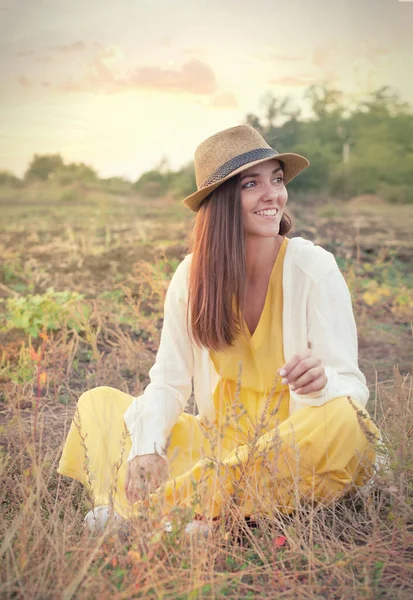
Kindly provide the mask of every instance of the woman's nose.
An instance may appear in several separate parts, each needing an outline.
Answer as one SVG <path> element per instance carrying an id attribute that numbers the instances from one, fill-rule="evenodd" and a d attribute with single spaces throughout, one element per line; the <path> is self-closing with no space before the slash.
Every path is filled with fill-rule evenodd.
<path id="1" fill-rule="evenodd" d="M 274 188 L 274 187 L 270 182 L 269 185 L 268 183 L 263 191 L 263 200 L 266 201 L 270 201 L 277 200 L 278 198 L 278 190 Z"/>

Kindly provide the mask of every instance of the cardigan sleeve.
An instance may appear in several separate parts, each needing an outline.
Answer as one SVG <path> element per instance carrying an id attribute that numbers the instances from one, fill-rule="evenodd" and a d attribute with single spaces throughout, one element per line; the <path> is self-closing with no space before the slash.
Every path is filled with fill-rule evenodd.
<path id="1" fill-rule="evenodd" d="M 327 380 L 326 386 L 320 391 L 302 395 L 292 391 L 290 393 L 296 405 L 296 409 L 306 406 L 319 406 L 337 397 L 348 395 L 365 406 L 367 402 L 369 395 L 365 377 L 358 367 L 358 346 L 356 325 L 353 312 L 351 298 L 347 284 L 334 259 L 331 267 L 323 278 L 319 282 L 315 283 L 313 291 L 310 295 L 307 310 L 307 325 L 308 345 L 317 357 L 321 359 L 325 369 Z"/>
<path id="2" fill-rule="evenodd" d="M 187 326 L 187 287 L 186 283 L 188 259 L 185 259 L 179 266 L 170 283 L 166 295 L 164 307 L 164 318 L 159 347 L 155 362 L 149 372 L 150 382 L 142 395 L 134 399 L 123 416 L 131 437 L 132 447 L 128 458 L 128 462 L 138 455 L 156 453 L 165 456 L 168 437 L 184 408 L 192 390 L 193 364 L 193 352 Z"/>

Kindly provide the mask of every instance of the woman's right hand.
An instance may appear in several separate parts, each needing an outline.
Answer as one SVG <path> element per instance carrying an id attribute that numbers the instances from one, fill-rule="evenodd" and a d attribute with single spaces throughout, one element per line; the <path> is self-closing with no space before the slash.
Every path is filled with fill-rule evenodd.
<path id="1" fill-rule="evenodd" d="M 133 503 L 148 496 L 152 492 L 156 490 L 163 482 L 167 480 L 169 472 L 169 467 L 167 459 L 157 454 L 147 454 L 145 455 L 139 455 L 134 458 L 128 463 L 126 479 L 124 488 L 128 500 Z"/>

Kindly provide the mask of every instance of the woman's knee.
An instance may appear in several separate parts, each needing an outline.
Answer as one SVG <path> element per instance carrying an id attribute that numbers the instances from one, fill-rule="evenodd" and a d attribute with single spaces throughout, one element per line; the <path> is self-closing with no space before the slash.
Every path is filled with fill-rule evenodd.
<path id="1" fill-rule="evenodd" d="M 98 386 L 87 390 L 81 394 L 78 400 L 79 404 L 84 404 L 89 402 L 97 397 L 103 398 L 107 393 L 107 391 L 113 389 L 107 386 Z"/>
<path id="2" fill-rule="evenodd" d="M 368 413 L 363 406 L 349 396 L 341 396 L 333 399 L 324 405 L 324 410 L 327 414 L 326 417 L 336 422 L 341 432 L 343 433 L 348 430 L 354 431 L 359 429 L 360 425 L 360 421 L 371 421 Z M 318 408 L 323 412 L 323 407 Z"/>
<path id="3" fill-rule="evenodd" d="M 346 398 L 346 402 L 343 406 L 342 415 L 342 424 L 343 430 L 360 433 L 360 430 L 366 434 L 369 439 L 371 433 L 373 436 L 378 430 L 366 409 L 360 403 L 348 396 Z"/>
<path id="4" fill-rule="evenodd" d="M 78 401 L 78 407 L 81 408 L 89 407 L 95 405 L 96 407 L 111 406 L 118 407 L 119 409 L 122 407 L 126 410 L 127 406 L 133 401 L 133 397 L 115 388 L 108 386 L 100 386 L 90 389 L 81 394 Z"/>

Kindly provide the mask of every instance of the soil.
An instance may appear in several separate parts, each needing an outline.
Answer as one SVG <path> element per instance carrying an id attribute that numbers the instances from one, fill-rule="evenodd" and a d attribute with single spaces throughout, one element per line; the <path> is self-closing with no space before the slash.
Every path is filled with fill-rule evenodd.
<path id="1" fill-rule="evenodd" d="M 161 259 L 166 262 L 165 277 L 169 278 L 173 262 L 178 262 L 186 255 L 190 221 L 185 213 L 185 219 L 175 218 L 163 223 L 145 215 L 144 225 L 138 229 L 134 220 L 112 230 L 109 248 L 102 243 L 102 231 L 92 244 L 83 246 L 46 230 L 9 231 L 1 232 L 3 246 L 9 253 L 0 261 L 0 299 L 10 298 L 22 284 L 31 284 L 31 293 L 43 293 L 48 288 L 77 291 L 92 299 L 105 292 L 112 292 L 136 272 L 142 261 L 152 264 Z M 300 235 L 317 243 L 334 253 L 338 261 L 375 263 L 378 259 L 394 263 L 400 276 L 409 282 L 413 244 L 411 233 L 413 221 L 412 211 L 390 207 L 376 197 L 357 197 L 347 204 L 337 202 L 329 207 L 330 214 L 324 206 L 311 207 L 292 204 L 291 209 L 296 218 L 296 226 L 293 235 Z M 118 338 L 107 335 L 101 338 L 99 348 L 101 355 L 99 366 L 91 360 L 85 344 L 83 352 L 80 347 L 76 368 L 69 372 L 66 390 L 42 390 L 38 404 L 45 431 L 57 441 L 62 439 L 73 414 L 76 399 L 84 389 L 98 385 L 112 385 L 137 396 L 148 381 L 148 371 L 155 357 L 159 333 L 162 325 L 161 303 L 158 304 L 150 332 L 137 326 L 124 325 L 120 328 L 136 354 L 134 363 L 122 349 L 115 350 Z M 411 327 L 412 316 L 397 320 L 387 307 L 366 307 L 358 297 L 354 303 L 359 337 L 359 362 L 374 396 L 377 382 L 385 384 L 393 379 L 396 366 L 403 376 L 412 371 L 413 343 Z M 30 432 L 33 427 L 33 416 L 38 396 L 35 382 L 22 386 L 9 381 L 4 370 L 0 372 L 1 422 L 9 421 L 8 431 L 13 427 L 13 415 L 18 411 Z M 23 344 L 27 342 L 27 335 L 18 329 L 0 332 L 0 347 L 4 363 L 16 360 Z M 120 323 L 105 324 L 109 330 L 116 330 Z M 5 264 L 14 266 L 14 275 L 3 268 Z M 73 231 L 85 231 L 82 224 Z M 188 410 L 194 411 L 192 398 Z M 35 349 L 40 341 L 33 340 Z"/>

